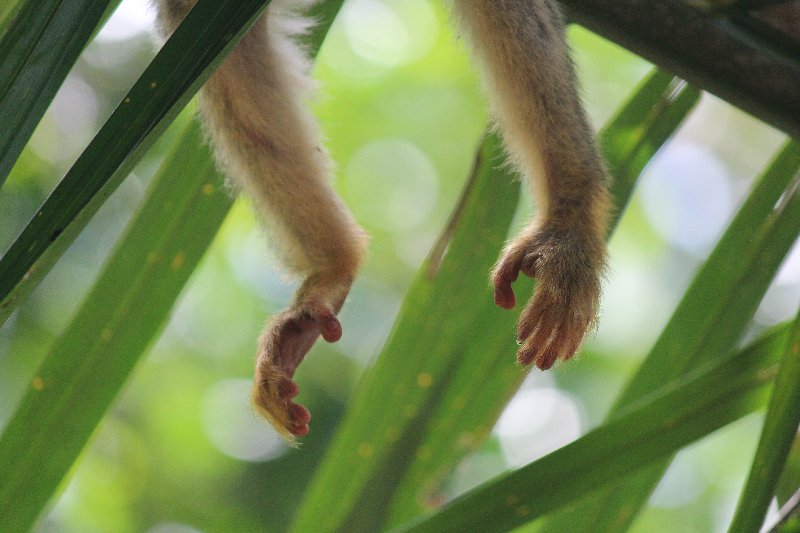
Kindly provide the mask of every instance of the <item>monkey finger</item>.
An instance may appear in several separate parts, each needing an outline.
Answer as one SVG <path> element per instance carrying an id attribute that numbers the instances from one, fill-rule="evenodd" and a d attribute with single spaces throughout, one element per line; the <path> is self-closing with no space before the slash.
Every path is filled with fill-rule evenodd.
<path id="1" fill-rule="evenodd" d="M 552 351 L 548 351 L 541 354 L 534 360 L 534 363 L 540 370 L 544 371 L 548 370 L 553 367 L 558 358 L 556 353 Z"/>
<path id="2" fill-rule="evenodd" d="M 289 413 L 293 423 L 297 425 L 307 425 L 311 420 L 311 415 L 309 410 L 302 405 L 295 403 L 291 403 L 289 409 Z"/>
<path id="3" fill-rule="evenodd" d="M 513 309 L 516 304 L 516 298 L 511 285 L 518 279 L 523 257 L 520 253 L 513 251 L 506 251 L 501 258 L 493 270 L 491 278 L 494 286 L 494 299 L 496 304 L 502 308 L 507 309 Z"/>
<path id="4" fill-rule="evenodd" d="M 289 431 L 295 437 L 304 437 L 310 432 L 310 428 L 308 424 L 303 424 L 301 425 L 296 425 L 291 427 Z"/>
<path id="5" fill-rule="evenodd" d="M 337 318 L 333 307 L 321 298 L 310 297 L 296 305 L 301 311 L 301 315 L 304 319 L 304 323 L 303 328 L 308 331 L 318 331 L 326 342 L 336 342 L 342 337 L 342 326 Z"/>
<path id="6" fill-rule="evenodd" d="M 510 310 L 514 308 L 516 304 L 516 298 L 510 283 L 505 283 L 503 284 L 496 284 L 494 290 L 494 298 L 495 304 L 502 308 Z"/>
<path id="7" fill-rule="evenodd" d="M 534 332 L 541 330 L 542 326 L 541 324 L 543 317 L 541 314 L 535 314 L 526 310 L 521 315 L 517 327 L 517 342 L 522 345 Z"/>
<path id="8" fill-rule="evenodd" d="M 329 343 L 336 342 L 342 337 L 342 326 L 338 319 L 332 314 L 321 318 L 319 325 L 321 334 L 324 340 Z"/>
<path id="9" fill-rule="evenodd" d="M 308 434 L 310 430 L 309 423 L 311 420 L 310 412 L 304 406 L 295 403 L 291 403 L 288 408 L 290 420 L 286 428 L 294 437 L 302 437 Z"/>
<path id="10" fill-rule="evenodd" d="M 518 327 L 518 338 L 523 342 L 517 354 L 518 362 L 523 365 L 529 365 L 533 363 L 544 371 L 552 366 L 552 361 L 548 367 L 547 362 L 550 358 L 550 352 L 554 352 L 553 359 L 557 358 L 557 350 L 553 350 L 552 341 L 556 334 L 556 330 L 559 325 L 558 317 L 554 316 L 548 306 L 544 305 L 540 299 L 534 297 L 532 303 L 528 305 L 521 315 Z M 541 360 L 546 368 L 539 364 Z"/>
<path id="11" fill-rule="evenodd" d="M 278 387 L 278 393 L 280 397 L 287 399 L 291 399 L 295 397 L 299 394 L 299 388 L 295 382 L 288 378 L 284 378 L 279 382 Z"/>
<path id="12" fill-rule="evenodd" d="M 494 286 L 494 300 L 497 305 L 505 309 L 513 309 L 516 304 L 516 298 L 512 286 L 513 281 L 517 279 L 518 275 L 518 271 L 501 267 L 495 271 L 492 277 L 492 281 Z"/>

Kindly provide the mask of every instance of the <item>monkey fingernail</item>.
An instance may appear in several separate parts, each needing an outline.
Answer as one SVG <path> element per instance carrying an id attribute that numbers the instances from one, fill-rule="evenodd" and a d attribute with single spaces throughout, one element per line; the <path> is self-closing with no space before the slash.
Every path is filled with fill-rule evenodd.
<path id="1" fill-rule="evenodd" d="M 309 411 L 303 406 L 299 404 L 292 403 L 289 409 L 291 418 L 293 422 L 297 425 L 307 425 L 311 420 L 311 415 Z"/>
<path id="2" fill-rule="evenodd" d="M 278 386 L 278 390 L 281 397 L 288 399 L 296 397 L 299 393 L 299 389 L 296 383 L 289 379 L 284 379 L 280 381 Z"/>
<path id="3" fill-rule="evenodd" d="M 549 370 L 554 364 L 557 358 L 554 354 L 548 354 L 543 355 L 535 360 L 535 363 L 538 368 L 544 371 Z"/>
<path id="4" fill-rule="evenodd" d="M 310 430 L 309 426 L 307 424 L 294 426 L 289 430 L 291 434 L 296 437 L 303 437 L 308 434 Z"/>
<path id="5" fill-rule="evenodd" d="M 332 316 L 323 320 L 319 327 L 324 340 L 328 342 L 336 342 L 342 337 L 342 327 L 339 320 Z"/>

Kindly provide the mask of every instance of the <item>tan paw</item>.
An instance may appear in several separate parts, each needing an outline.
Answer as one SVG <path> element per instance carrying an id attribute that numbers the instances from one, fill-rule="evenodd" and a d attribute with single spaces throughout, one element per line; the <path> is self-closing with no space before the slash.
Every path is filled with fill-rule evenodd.
<path id="1" fill-rule="evenodd" d="M 518 325 L 518 340 L 521 345 L 517 355 L 518 361 L 524 365 L 534 364 L 542 370 L 550 369 L 556 361 L 569 359 L 575 354 L 596 317 L 600 295 L 600 284 L 604 262 L 604 246 L 602 242 L 593 242 L 573 231 L 555 231 L 543 229 L 531 235 L 520 236 L 508 246 L 493 271 L 492 278 L 495 290 L 495 302 L 503 308 L 512 309 L 517 301 L 511 286 L 521 272 L 537 280 L 533 295 L 521 313 Z"/>
<path id="2" fill-rule="evenodd" d="M 298 386 L 292 379 L 296 370 L 309 350 L 320 335 L 328 342 L 337 342 L 342 334 L 341 324 L 335 315 L 333 306 L 307 302 L 303 304 L 298 304 L 273 318 L 266 326 L 260 340 L 253 388 L 251 396 L 254 408 L 275 427 L 280 434 L 289 440 L 306 435 L 309 431 L 310 413 L 305 407 L 293 401 L 299 392 Z"/>

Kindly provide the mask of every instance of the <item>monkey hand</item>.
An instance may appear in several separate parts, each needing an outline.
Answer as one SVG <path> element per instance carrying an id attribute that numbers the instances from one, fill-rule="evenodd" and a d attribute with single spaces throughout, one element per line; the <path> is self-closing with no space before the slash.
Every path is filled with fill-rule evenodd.
<path id="1" fill-rule="evenodd" d="M 299 390 L 293 379 L 294 373 L 308 351 L 320 335 L 328 342 L 337 342 L 342 334 L 342 327 L 335 315 L 344 299 L 336 305 L 327 305 L 313 299 L 305 299 L 275 317 L 267 323 L 260 339 L 253 388 L 251 396 L 253 407 L 283 436 L 291 442 L 309 432 L 310 413 L 305 407 L 293 401 Z"/>
<path id="2" fill-rule="evenodd" d="M 605 257 L 603 237 L 591 237 L 592 233 L 574 228 L 545 226 L 537 231 L 527 231 L 510 242 L 492 272 L 495 303 L 501 307 L 511 310 L 515 305 L 515 296 L 511 285 L 521 272 L 537 279 L 534 294 L 521 313 L 518 325 L 518 340 L 521 346 L 517 354 L 518 362 L 524 365 L 534 364 L 542 370 L 548 370 L 558 360 L 566 360 L 572 357 L 579 347 L 587 331 L 595 321 L 599 303 L 601 281 Z"/>

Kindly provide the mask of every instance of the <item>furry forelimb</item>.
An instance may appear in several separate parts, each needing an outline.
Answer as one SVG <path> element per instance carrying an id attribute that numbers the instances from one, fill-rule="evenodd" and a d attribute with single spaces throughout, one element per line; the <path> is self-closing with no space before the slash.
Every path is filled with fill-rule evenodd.
<path id="1" fill-rule="evenodd" d="M 230 178 L 253 199 L 288 268 L 304 279 L 290 308 L 268 322 L 260 339 L 252 398 L 257 409 L 288 439 L 308 433 L 309 411 L 292 400 L 299 392 L 292 376 L 318 336 L 335 343 L 343 334 L 337 317 L 364 255 L 366 236 L 329 185 L 331 162 L 322 146 L 319 131 L 303 100 L 311 87 L 308 61 L 292 38 L 307 25 L 291 9 L 310 5 L 309 0 L 273 0 L 263 15 L 200 92 L 200 113 L 220 164 Z M 551 0 L 456 0 L 452 7 L 483 69 L 496 121 L 513 164 L 529 181 L 539 215 L 507 245 L 492 274 L 497 305 L 513 309 L 516 299 L 512 287 L 520 272 L 538 278 L 535 293 L 520 314 L 518 361 L 544 369 L 573 356 L 596 317 L 605 258 L 604 241 L 609 210 L 608 177 L 578 97 L 575 75 L 569 59 L 561 15 Z M 170 35 L 196 0 L 157 0 L 161 35 Z"/>

